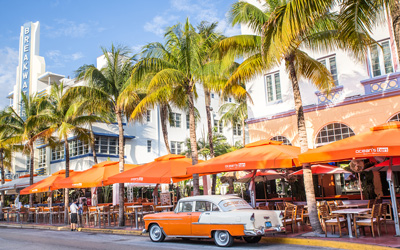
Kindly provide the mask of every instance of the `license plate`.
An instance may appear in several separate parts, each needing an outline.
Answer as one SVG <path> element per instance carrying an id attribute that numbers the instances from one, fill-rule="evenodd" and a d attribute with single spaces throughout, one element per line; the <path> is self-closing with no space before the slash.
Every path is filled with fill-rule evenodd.
<path id="1" fill-rule="evenodd" d="M 267 227 L 272 227 L 272 226 L 271 222 L 267 221 L 268 222 L 265 222 L 266 227 L 269 228 Z"/>

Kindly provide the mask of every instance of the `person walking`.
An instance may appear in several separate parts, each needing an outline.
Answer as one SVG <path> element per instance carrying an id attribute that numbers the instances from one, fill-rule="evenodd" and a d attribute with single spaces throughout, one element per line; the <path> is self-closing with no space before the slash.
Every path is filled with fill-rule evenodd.
<path id="1" fill-rule="evenodd" d="M 71 219 L 71 231 L 76 231 L 76 228 L 78 216 L 78 208 L 77 204 L 78 200 L 74 200 L 72 204 L 70 205 Z"/>

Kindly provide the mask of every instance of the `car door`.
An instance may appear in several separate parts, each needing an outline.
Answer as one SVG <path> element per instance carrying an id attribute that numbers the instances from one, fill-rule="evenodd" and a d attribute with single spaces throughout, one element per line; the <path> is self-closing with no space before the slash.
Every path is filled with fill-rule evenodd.
<path id="1" fill-rule="evenodd" d="M 184 202 L 179 202 L 177 210 L 177 212 L 171 216 L 171 220 L 168 226 L 167 226 L 163 228 L 164 232 L 168 235 L 175 236 L 190 236 L 191 234 L 191 220 L 193 209 L 193 201 L 182 201 Z"/>
<path id="2" fill-rule="evenodd" d="M 212 203 L 208 201 L 196 201 L 195 204 L 195 208 L 191 218 L 192 222 L 192 235 L 197 236 L 206 236 L 210 235 L 210 223 L 203 223 L 200 221 L 200 217 L 205 217 L 210 216 L 211 209 L 211 205 Z"/>

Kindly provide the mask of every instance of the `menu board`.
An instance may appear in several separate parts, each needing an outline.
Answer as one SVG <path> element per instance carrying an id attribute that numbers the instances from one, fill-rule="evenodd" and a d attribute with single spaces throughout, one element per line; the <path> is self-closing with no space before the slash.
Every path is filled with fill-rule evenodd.
<path id="1" fill-rule="evenodd" d="M 171 196 L 169 192 L 165 192 L 167 193 L 161 193 L 160 196 L 161 201 L 161 205 L 169 205 L 173 204 L 171 202 Z"/>

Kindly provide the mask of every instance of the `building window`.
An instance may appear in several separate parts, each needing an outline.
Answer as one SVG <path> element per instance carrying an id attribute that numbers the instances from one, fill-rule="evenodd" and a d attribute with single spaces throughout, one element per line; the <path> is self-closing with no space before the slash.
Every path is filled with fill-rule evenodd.
<path id="1" fill-rule="evenodd" d="M 118 141 L 118 137 L 108 137 L 100 136 L 102 137 L 96 136 L 95 139 L 95 149 L 96 153 L 104 154 L 117 155 L 119 151 Z"/>
<path id="2" fill-rule="evenodd" d="M 337 85 L 338 87 L 338 82 L 337 67 L 336 60 L 335 56 L 325 58 L 317 60 L 321 63 L 328 69 L 332 76 L 336 87 Z"/>
<path id="3" fill-rule="evenodd" d="M 89 147 L 88 143 L 85 143 L 77 139 L 76 139 L 68 142 L 69 146 L 69 153 L 70 157 L 78 156 L 82 155 L 90 153 L 89 152 Z"/>
<path id="4" fill-rule="evenodd" d="M 38 167 L 41 168 L 46 166 L 46 147 L 42 147 L 44 148 L 40 148 L 39 151 L 39 156 Z"/>
<path id="5" fill-rule="evenodd" d="M 291 143 L 286 137 L 282 136 L 275 136 L 273 137 L 269 140 L 276 141 L 282 141 L 283 143 L 283 145 L 291 145 L 289 146 L 293 145 Z"/>
<path id="6" fill-rule="evenodd" d="M 233 126 L 233 135 L 240 136 L 242 133 L 241 128 L 242 130 L 241 125 L 242 124 L 236 124 L 234 125 Z"/>
<path id="7" fill-rule="evenodd" d="M 355 134 L 351 128 L 344 124 L 340 123 L 332 123 L 322 128 L 317 135 L 315 145 L 316 143 L 316 147 L 331 143 L 332 142 L 341 140 L 355 135 Z"/>
<path id="8" fill-rule="evenodd" d="M 280 74 L 278 73 L 274 73 L 265 76 L 266 85 L 267 97 L 267 101 L 270 102 L 280 100 L 282 99 L 281 91 L 280 78 Z"/>
<path id="9" fill-rule="evenodd" d="M 190 127 L 190 118 L 188 114 L 186 116 L 186 128 L 189 129 Z"/>
<path id="10" fill-rule="evenodd" d="M 181 154 L 182 150 L 181 143 L 182 145 L 182 142 L 172 141 L 171 142 L 171 153 L 174 154 Z"/>
<path id="11" fill-rule="evenodd" d="M 383 74 L 386 74 L 393 73 L 393 68 L 391 50 L 389 41 L 385 41 L 380 43 L 381 47 L 376 44 L 371 46 L 370 49 L 371 63 L 372 73 L 373 77 L 379 76 Z"/>
<path id="12" fill-rule="evenodd" d="M 217 132 L 219 133 L 223 133 L 223 128 L 222 123 L 219 122 L 219 120 L 215 120 L 214 118 L 214 127 L 217 128 Z"/>
<path id="13" fill-rule="evenodd" d="M 152 148 L 152 141 L 151 140 L 147 140 L 147 152 L 151 152 Z"/>
<path id="14" fill-rule="evenodd" d="M 51 160 L 53 161 L 58 160 L 63 160 L 64 158 L 64 145 L 62 144 L 60 144 L 58 145 L 53 148 L 52 148 L 51 152 L 52 152 L 51 156 Z"/>
<path id="15" fill-rule="evenodd" d="M 389 122 L 396 121 L 400 121 L 400 113 L 397 113 L 397 114 L 390 118 L 389 121 Z"/>
<path id="16" fill-rule="evenodd" d="M 147 110 L 146 115 L 146 122 L 151 122 L 151 110 Z"/>
<path id="17" fill-rule="evenodd" d="M 177 127 L 177 128 L 179 127 L 180 129 L 181 125 L 181 114 L 177 113 L 171 113 L 171 121 L 170 126 L 173 127 Z"/>

